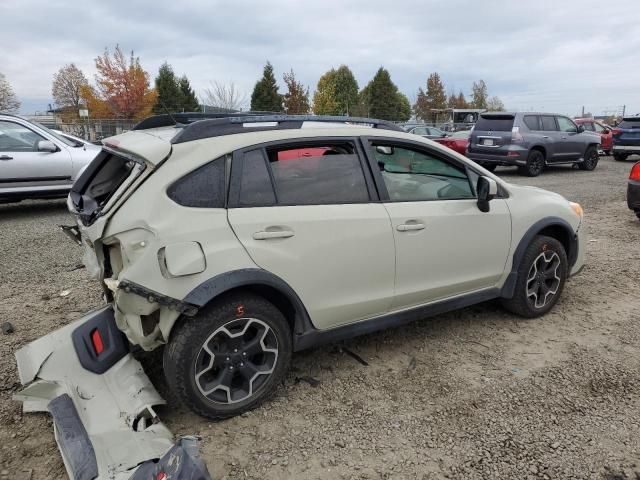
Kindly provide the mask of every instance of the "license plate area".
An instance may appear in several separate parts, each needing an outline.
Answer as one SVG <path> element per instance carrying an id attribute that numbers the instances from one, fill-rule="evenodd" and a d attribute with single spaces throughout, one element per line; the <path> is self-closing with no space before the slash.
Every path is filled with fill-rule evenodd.
<path id="1" fill-rule="evenodd" d="M 486 146 L 494 146 L 495 144 L 494 139 L 490 138 L 482 138 L 481 141 L 481 145 Z"/>

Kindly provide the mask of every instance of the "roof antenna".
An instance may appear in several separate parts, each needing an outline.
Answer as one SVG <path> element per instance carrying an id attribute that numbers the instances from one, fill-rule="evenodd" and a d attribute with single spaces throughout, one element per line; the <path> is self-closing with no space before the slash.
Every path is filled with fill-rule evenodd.
<path id="1" fill-rule="evenodd" d="M 158 99 L 158 101 L 163 108 L 166 112 L 167 114 L 174 123 L 176 127 L 180 127 L 184 126 L 184 125 L 178 122 L 173 116 L 169 110 L 166 106 L 162 101 Z"/>

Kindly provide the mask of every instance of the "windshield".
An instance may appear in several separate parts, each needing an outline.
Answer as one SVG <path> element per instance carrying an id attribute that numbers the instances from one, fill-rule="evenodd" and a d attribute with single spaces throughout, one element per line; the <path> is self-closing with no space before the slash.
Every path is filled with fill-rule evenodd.
<path id="1" fill-rule="evenodd" d="M 35 125 L 60 141 L 69 146 L 74 147 L 78 146 L 77 142 L 67 138 L 57 133 L 43 125 L 34 121 L 30 122 Z"/>

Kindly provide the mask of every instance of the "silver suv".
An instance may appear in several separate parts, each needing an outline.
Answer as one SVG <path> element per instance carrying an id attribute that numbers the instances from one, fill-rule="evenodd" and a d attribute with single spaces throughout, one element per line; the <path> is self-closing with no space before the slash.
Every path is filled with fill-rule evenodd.
<path id="1" fill-rule="evenodd" d="M 595 169 L 599 160 L 598 151 L 601 136 L 586 131 L 566 116 L 556 114 L 529 112 L 512 113 L 500 112 L 481 114 L 471 133 L 467 152 L 467 156 L 487 169 L 493 171 L 498 165 L 517 166 L 520 174 L 534 177 L 539 175 L 547 165 L 576 164 L 580 169 L 590 171 Z"/>
<path id="2" fill-rule="evenodd" d="M 72 184 L 85 167 L 101 151 L 100 147 L 75 141 L 53 131 L 42 125 L 14 115 L 0 114 L 0 203 L 18 201 L 29 198 L 51 198 L 67 196 Z"/>
<path id="3" fill-rule="evenodd" d="M 279 116 L 209 119 L 197 116 L 156 117 L 144 121 L 133 131 L 104 140 L 104 149 L 73 186 L 67 205 L 78 218 L 77 236 L 85 248 L 85 266 L 104 287 L 107 306 L 21 349 L 17 354 L 22 383 L 42 381 L 45 385 L 21 393 L 32 409 L 50 409 L 45 402 L 64 396 L 65 412 L 74 411 L 88 444 L 107 435 L 121 446 L 141 441 L 147 424 L 156 429 L 148 436 L 157 450 L 158 420 L 146 407 L 162 401 L 128 351 L 128 342 L 148 350 L 164 346 L 164 369 L 168 384 L 185 404 L 203 416 L 216 419 L 237 415 L 260 404 L 282 382 L 294 351 L 379 330 L 491 299 L 500 299 L 508 310 L 529 318 L 545 314 L 557 303 L 567 278 L 582 268 L 585 255 L 582 207 L 552 192 L 508 184 L 459 154 L 432 141 L 399 130 L 395 125 L 367 118 Z M 133 468 L 142 461 L 132 455 L 119 458 L 118 468 Z M 131 428 L 120 427 L 123 418 L 131 419 Z"/>

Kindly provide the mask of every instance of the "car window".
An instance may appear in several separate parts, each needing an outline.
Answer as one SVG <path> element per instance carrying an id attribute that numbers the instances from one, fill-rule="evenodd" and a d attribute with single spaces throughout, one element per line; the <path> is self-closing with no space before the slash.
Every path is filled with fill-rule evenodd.
<path id="1" fill-rule="evenodd" d="M 537 131 L 541 129 L 540 126 L 540 120 L 539 116 L 535 115 L 526 115 L 522 118 L 525 124 L 529 129 L 533 131 Z"/>
<path id="2" fill-rule="evenodd" d="M 604 127 L 601 125 L 597 123 L 593 123 L 592 125 L 594 129 L 594 131 L 599 132 L 597 133 L 601 133 L 604 131 Z"/>
<path id="3" fill-rule="evenodd" d="M 291 147 L 273 147 L 265 149 L 274 181 L 277 203 L 284 205 L 307 205 L 369 202 L 369 195 L 360 159 L 353 143 L 345 143 L 299 146 L 292 150 L 304 150 L 309 154 L 298 157 L 285 153 L 291 151 Z"/>
<path id="4" fill-rule="evenodd" d="M 167 190 L 167 194 L 172 200 L 181 205 L 190 207 L 207 208 L 224 208 L 225 204 L 225 157 L 221 157 L 200 167 L 184 176 L 172 184 Z"/>
<path id="5" fill-rule="evenodd" d="M 595 125 L 591 122 L 583 122 L 579 125 L 582 125 L 585 130 L 590 131 L 595 131 L 594 126 Z"/>
<path id="6" fill-rule="evenodd" d="M 417 135 L 428 135 L 429 133 L 427 128 L 425 127 L 417 127 L 415 128 L 414 128 L 412 133 L 413 133 Z"/>
<path id="7" fill-rule="evenodd" d="M 452 199 L 471 198 L 475 196 L 465 169 L 447 161 L 423 151 L 399 146 L 379 145 L 374 143 L 372 146 L 375 157 L 391 201 L 423 201 Z"/>
<path id="8" fill-rule="evenodd" d="M 0 152 L 37 152 L 37 142 L 46 139 L 29 129 L 15 122 L 4 121 L 0 121 Z"/>
<path id="9" fill-rule="evenodd" d="M 556 118 L 560 131 L 570 133 L 575 133 L 577 132 L 577 128 L 575 124 L 569 119 L 565 117 L 558 116 Z"/>
<path id="10" fill-rule="evenodd" d="M 482 114 L 478 120 L 474 127 L 476 131 L 503 131 L 507 132 L 512 130 L 514 122 L 514 115 L 508 114 Z"/>
<path id="11" fill-rule="evenodd" d="M 555 120 L 553 116 L 540 116 L 542 129 L 544 131 L 558 131 L 558 128 L 556 124 Z"/>
<path id="12" fill-rule="evenodd" d="M 240 184 L 239 203 L 240 206 L 263 206 L 274 205 L 276 202 L 275 194 L 269 174 L 265 157 L 262 149 L 249 152 L 244 155 L 242 165 L 242 172 Z M 298 158 L 299 152 L 291 152 L 290 156 L 283 155 L 279 160 L 290 160 Z"/>

